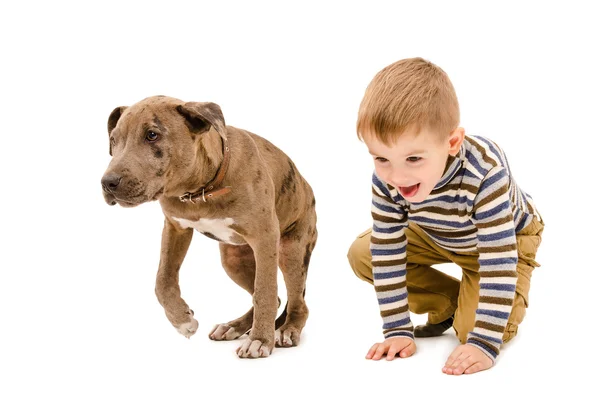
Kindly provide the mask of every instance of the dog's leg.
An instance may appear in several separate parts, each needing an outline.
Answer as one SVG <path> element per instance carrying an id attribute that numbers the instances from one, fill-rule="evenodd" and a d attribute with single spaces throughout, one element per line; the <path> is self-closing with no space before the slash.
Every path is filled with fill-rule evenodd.
<path id="1" fill-rule="evenodd" d="M 254 291 L 254 287 L 256 264 L 253 249 L 248 245 L 239 246 L 220 243 L 220 249 L 222 264 L 226 272 L 233 281 L 253 296 Z M 223 324 L 217 324 L 209 334 L 209 338 L 213 340 L 233 340 L 244 334 L 251 329 L 254 312 L 254 308 L 251 308 L 248 312 L 239 318 Z"/>
<path id="2" fill-rule="evenodd" d="M 312 217 L 308 217 L 302 222 L 298 222 L 294 229 L 282 236 L 280 250 L 280 265 L 286 286 L 288 301 L 286 307 L 287 316 L 284 324 L 275 332 L 275 344 L 280 347 L 289 347 L 298 345 L 301 332 L 307 320 L 309 312 L 304 299 L 307 272 L 312 251 L 316 243 L 317 235 L 315 222 L 311 221 Z"/>
<path id="3" fill-rule="evenodd" d="M 256 264 L 256 273 L 254 283 L 253 303 L 254 313 L 252 326 L 249 336 L 237 350 L 238 356 L 244 358 L 266 357 L 270 355 L 274 346 L 275 326 L 275 320 L 278 305 L 277 288 L 277 274 L 279 255 L 279 231 L 278 222 L 273 213 L 273 220 L 269 222 L 262 222 L 263 228 L 260 238 L 254 238 L 248 237 L 247 240 L 254 253 Z"/>
<path id="4" fill-rule="evenodd" d="M 183 335 L 188 338 L 196 332 L 199 323 L 193 317 L 193 312 L 182 298 L 179 285 L 179 271 L 190 244 L 193 233 L 193 229 L 188 229 L 182 230 L 177 228 L 166 218 L 162 236 L 160 264 L 157 274 L 155 292 L 160 303 L 163 307 L 167 317 L 173 326 Z"/>

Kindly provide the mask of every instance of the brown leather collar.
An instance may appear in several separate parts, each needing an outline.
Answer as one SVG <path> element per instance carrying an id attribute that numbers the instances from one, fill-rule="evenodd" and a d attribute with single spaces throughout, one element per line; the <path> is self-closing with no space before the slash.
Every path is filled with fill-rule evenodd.
<path id="1" fill-rule="evenodd" d="M 187 192 L 179 198 L 181 202 L 188 202 L 195 203 L 201 199 L 205 202 L 210 199 L 229 193 L 232 187 L 226 186 L 216 190 L 212 190 L 219 186 L 224 180 L 230 160 L 230 145 L 228 141 L 222 139 L 223 149 L 223 160 L 214 178 L 209 182 L 194 193 Z"/>

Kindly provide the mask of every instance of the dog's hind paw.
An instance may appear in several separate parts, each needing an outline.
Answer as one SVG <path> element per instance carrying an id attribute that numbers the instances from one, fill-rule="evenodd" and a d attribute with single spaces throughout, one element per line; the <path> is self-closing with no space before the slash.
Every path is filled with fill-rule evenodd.
<path id="1" fill-rule="evenodd" d="M 209 339 L 218 341 L 227 340 L 232 340 L 236 339 L 244 333 L 239 332 L 233 327 L 227 324 L 216 324 L 213 328 L 209 334 Z"/>
<path id="2" fill-rule="evenodd" d="M 268 347 L 268 346 L 259 340 L 253 340 L 249 338 L 244 341 L 244 342 L 236 351 L 236 352 L 240 358 L 255 358 L 268 357 L 272 351 Z"/>

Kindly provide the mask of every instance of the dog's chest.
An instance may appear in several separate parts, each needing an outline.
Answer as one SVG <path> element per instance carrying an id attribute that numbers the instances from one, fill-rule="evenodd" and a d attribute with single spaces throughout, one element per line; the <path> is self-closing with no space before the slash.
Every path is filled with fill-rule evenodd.
<path id="1" fill-rule="evenodd" d="M 207 236 L 229 244 L 239 245 L 245 243 L 244 239 L 230 227 L 234 222 L 233 218 L 209 219 L 202 218 L 196 221 L 176 217 L 172 217 L 172 219 L 178 222 L 182 228 L 192 228 Z"/>

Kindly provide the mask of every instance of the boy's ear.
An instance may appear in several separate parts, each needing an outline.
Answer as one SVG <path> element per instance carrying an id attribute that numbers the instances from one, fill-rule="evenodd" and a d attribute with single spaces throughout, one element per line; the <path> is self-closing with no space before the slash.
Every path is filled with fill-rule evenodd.
<path id="1" fill-rule="evenodd" d="M 459 152 L 461 146 L 464 140 L 465 132 L 464 128 L 458 127 L 450 133 L 449 140 L 449 155 L 456 156 Z"/>

